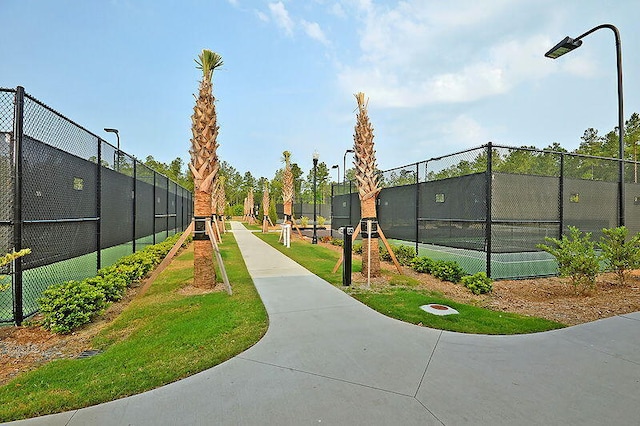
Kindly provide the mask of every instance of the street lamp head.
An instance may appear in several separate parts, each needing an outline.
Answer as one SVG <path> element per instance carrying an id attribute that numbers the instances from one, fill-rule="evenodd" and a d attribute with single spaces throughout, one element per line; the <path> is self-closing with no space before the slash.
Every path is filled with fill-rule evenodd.
<path id="1" fill-rule="evenodd" d="M 334 165 L 330 168 L 334 169 L 339 168 L 339 165 Z"/>
<path id="2" fill-rule="evenodd" d="M 356 152 L 352 149 L 348 149 L 347 151 L 346 149 L 346 153 L 352 153 Z"/>
<path id="3" fill-rule="evenodd" d="M 319 153 L 316 151 L 314 151 L 312 158 L 313 156 L 313 161 L 314 167 L 317 163 L 319 158 Z"/>
<path id="4" fill-rule="evenodd" d="M 555 59 L 581 46 L 582 40 L 572 38 L 567 36 L 555 46 L 547 52 L 544 56 L 553 59 Z"/>
<path id="5" fill-rule="evenodd" d="M 104 128 L 104 131 L 112 133 L 114 133 L 119 134 L 118 129 L 112 128 Z"/>

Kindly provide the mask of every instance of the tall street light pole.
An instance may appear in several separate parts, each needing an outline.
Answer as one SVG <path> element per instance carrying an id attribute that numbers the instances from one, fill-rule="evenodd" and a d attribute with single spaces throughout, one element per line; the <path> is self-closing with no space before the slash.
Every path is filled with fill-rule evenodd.
<path id="1" fill-rule="evenodd" d="M 104 131 L 111 133 L 115 133 L 117 138 L 117 146 L 116 157 L 114 162 L 114 166 L 117 171 L 119 171 L 120 148 L 120 144 L 119 133 L 118 129 L 112 128 L 104 128 Z"/>
<path id="2" fill-rule="evenodd" d="M 314 208 L 313 211 L 313 234 L 311 244 L 317 244 L 317 228 L 316 224 L 317 216 L 317 194 L 316 196 L 317 187 L 316 183 L 317 167 L 319 155 L 315 150 L 313 156 L 313 198 L 314 196 L 313 203 Z"/>
<path id="3" fill-rule="evenodd" d="M 622 60 L 621 43 L 619 31 L 614 25 L 608 24 L 602 24 L 591 29 L 576 38 L 566 37 L 546 53 L 545 57 L 555 59 L 581 46 L 583 38 L 592 33 L 600 29 L 606 28 L 612 30 L 615 36 L 617 67 L 618 114 L 619 149 L 618 153 L 619 177 L 619 187 L 618 196 L 619 200 L 618 211 L 618 226 L 624 226 L 625 222 L 624 193 L 624 126 L 623 103 L 622 68 Z"/>
<path id="4" fill-rule="evenodd" d="M 335 185 L 331 185 L 331 224 L 330 229 L 331 237 L 333 237 L 333 203 L 334 191 Z M 337 179 L 336 184 L 340 185 L 340 169 L 338 164 L 331 166 L 332 169 L 337 169 Z"/>
<path id="5" fill-rule="evenodd" d="M 346 181 L 346 156 L 348 153 L 352 153 L 356 152 L 352 149 L 347 149 L 343 157 L 343 170 L 344 176 L 343 180 Z"/>

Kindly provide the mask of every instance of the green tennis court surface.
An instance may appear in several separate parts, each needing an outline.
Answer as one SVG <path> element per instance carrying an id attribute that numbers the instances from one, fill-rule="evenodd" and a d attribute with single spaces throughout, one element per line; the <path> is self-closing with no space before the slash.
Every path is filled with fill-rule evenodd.
<path id="1" fill-rule="evenodd" d="M 536 251 L 530 252 L 496 253 L 491 253 L 491 277 L 495 279 L 520 278 L 555 275 L 558 271 L 555 259 L 549 253 Z M 467 273 L 472 274 L 487 270 L 487 253 L 479 250 L 460 249 L 431 244 L 418 243 L 418 256 L 425 256 L 435 260 L 452 260 L 457 262 Z M 388 240 L 392 245 L 405 245 L 416 248 L 414 242 L 399 240 Z"/>

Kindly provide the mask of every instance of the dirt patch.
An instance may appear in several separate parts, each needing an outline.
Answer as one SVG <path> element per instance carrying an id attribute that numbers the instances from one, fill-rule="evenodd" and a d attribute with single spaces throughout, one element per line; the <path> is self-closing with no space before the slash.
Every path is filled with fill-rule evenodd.
<path id="1" fill-rule="evenodd" d="M 69 334 L 65 335 L 56 334 L 36 326 L 23 326 L 19 327 L 9 326 L 0 327 L 0 385 L 4 384 L 20 373 L 32 370 L 43 364 L 55 359 L 70 358 L 75 358 L 84 351 L 92 349 L 91 342 L 94 336 L 120 314 L 125 307 L 134 299 L 140 288 L 139 283 L 129 288 L 125 297 L 120 301 L 109 306 L 105 313 L 93 322 L 84 326 Z M 29 321 L 35 323 L 39 320 L 38 315 Z"/>

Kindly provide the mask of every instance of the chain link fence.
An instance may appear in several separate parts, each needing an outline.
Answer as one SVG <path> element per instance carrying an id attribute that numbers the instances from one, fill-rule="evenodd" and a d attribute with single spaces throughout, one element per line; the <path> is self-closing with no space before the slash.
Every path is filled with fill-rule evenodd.
<path id="1" fill-rule="evenodd" d="M 631 233 L 640 232 L 640 190 L 636 162 L 625 162 L 621 185 L 619 160 L 565 153 L 487 144 L 480 147 L 386 171 L 380 173 L 381 192 L 378 198 L 378 221 L 386 237 L 394 243 L 414 246 L 418 254 L 441 260 L 455 260 L 469 273 L 483 271 L 495 279 L 518 278 L 553 275 L 557 273 L 557 266 L 552 256 L 536 248 L 548 237 L 560 238 L 571 225 L 591 234 L 596 241 L 602 236 L 602 229 L 625 225 Z M 350 181 L 334 185 L 332 191 L 332 229 L 347 225 L 356 226 L 360 219 L 360 206 L 356 185 Z"/>
<path id="2" fill-rule="evenodd" d="M 0 322 L 14 322 L 18 324 L 38 311 L 37 300 L 49 285 L 69 280 L 79 280 L 95 275 L 98 269 L 112 264 L 118 259 L 185 229 L 192 217 L 192 193 L 138 161 L 24 92 L 24 88 L 13 89 L 0 89 L 0 247 L 2 253 L 29 247 L 32 253 L 15 262 L 12 268 L 0 272 L 11 276 L 11 289 L 0 293 Z"/>

